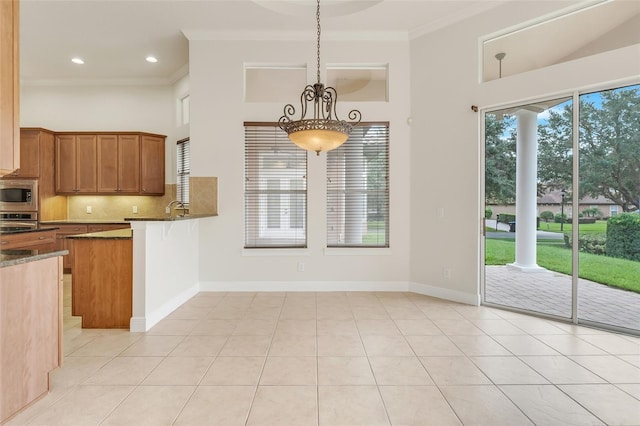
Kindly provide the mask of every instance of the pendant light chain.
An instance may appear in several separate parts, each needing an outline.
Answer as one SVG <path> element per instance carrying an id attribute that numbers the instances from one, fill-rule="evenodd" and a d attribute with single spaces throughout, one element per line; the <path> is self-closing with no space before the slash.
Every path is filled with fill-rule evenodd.
<path id="1" fill-rule="evenodd" d="M 317 83 L 320 83 L 320 38 L 321 34 L 320 17 L 320 0 L 317 0 L 317 10 L 316 14 L 317 22 Z"/>

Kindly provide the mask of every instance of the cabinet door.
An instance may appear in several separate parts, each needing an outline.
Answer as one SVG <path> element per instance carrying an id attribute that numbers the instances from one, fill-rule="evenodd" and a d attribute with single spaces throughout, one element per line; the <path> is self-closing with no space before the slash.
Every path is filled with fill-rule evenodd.
<path id="1" fill-rule="evenodd" d="M 140 193 L 140 144 L 138 135 L 118 135 L 118 192 L 127 193 Z"/>
<path id="2" fill-rule="evenodd" d="M 97 135 L 76 135 L 76 193 L 93 193 L 97 192 Z"/>
<path id="3" fill-rule="evenodd" d="M 37 178 L 40 176 L 39 171 L 39 158 L 40 154 L 39 143 L 39 136 L 40 132 L 36 131 L 20 131 L 20 168 L 7 176 L 14 177 Z"/>
<path id="4" fill-rule="evenodd" d="M 76 138 L 72 135 L 58 135 L 55 141 L 55 153 L 56 169 L 55 167 L 56 182 L 55 189 L 56 193 L 74 193 L 76 189 Z"/>
<path id="5" fill-rule="evenodd" d="M 165 155 L 164 138 L 155 136 L 143 135 L 141 138 L 141 193 L 147 195 L 160 195 L 164 194 L 165 176 Z"/>
<path id="6" fill-rule="evenodd" d="M 116 192 L 118 189 L 118 135 L 97 135 L 97 192 Z"/>
<path id="7" fill-rule="evenodd" d="M 0 27 L 1 31 L 0 42 L 0 177 L 20 167 L 19 109 L 19 0 L 0 1 Z M 0 414 L 4 411 L 0 407 Z M 0 421 L 4 418 L 0 417 Z"/>

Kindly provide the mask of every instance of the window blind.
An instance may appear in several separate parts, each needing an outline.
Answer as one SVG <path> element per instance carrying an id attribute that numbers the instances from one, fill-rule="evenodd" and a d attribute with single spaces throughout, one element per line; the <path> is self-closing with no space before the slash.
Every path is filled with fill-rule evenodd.
<path id="1" fill-rule="evenodd" d="M 189 203 L 189 188 L 190 166 L 190 143 L 188 137 L 177 142 L 177 183 L 176 187 L 177 193 L 177 199 L 186 205 Z"/>
<path id="2" fill-rule="evenodd" d="M 342 146 L 327 153 L 327 247 L 389 247 L 389 123 L 362 123 L 353 129 L 349 138 Z"/>
<path id="3" fill-rule="evenodd" d="M 277 123 L 245 123 L 245 186 L 244 190 L 245 206 L 245 248 L 307 248 L 306 224 L 307 220 L 307 152 L 297 147 L 288 139 L 287 134 L 278 127 Z"/>

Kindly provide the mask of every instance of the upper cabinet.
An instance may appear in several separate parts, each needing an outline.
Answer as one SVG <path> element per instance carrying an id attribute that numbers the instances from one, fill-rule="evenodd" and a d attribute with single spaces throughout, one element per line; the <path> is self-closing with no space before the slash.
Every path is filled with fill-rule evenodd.
<path id="1" fill-rule="evenodd" d="M 141 139 L 141 193 L 144 195 L 163 195 L 165 182 L 165 137 L 153 135 L 143 135 Z"/>
<path id="2" fill-rule="evenodd" d="M 20 140 L 19 115 L 19 0 L 1 0 L 0 5 L 0 177 L 11 173 L 20 167 Z"/>
<path id="3" fill-rule="evenodd" d="M 91 133 L 66 133 L 56 133 L 56 194 L 104 194 L 123 195 L 127 194 L 164 195 L 165 137 L 137 132 Z"/>
<path id="4" fill-rule="evenodd" d="M 40 128 L 22 128 L 20 131 L 20 145 L 21 159 L 20 168 L 4 176 L 5 179 L 16 178 L 36 178 L 45 179 L 52 182 L 54 174 L 54 137 L 53 132 Z"/>
<path id="5" fill-rule="evenodd" d="M 140 192 L 140 139 L 139 135 L 114 135 L 98 135 L 97 143 L 98 153 L 97 161 L 98 167 L 98 192 L 132 193 L 136 194 Z"/>
<path id="6" fill-rule="evenodd" d="M 77 135 L 65 135 L 56 135 L 55 148 L 56 170 L 56 193 L 67 194 L 78 194 L 85 193 L 89 194 L 97 192 L 97 136 L 81 134 Z"/>

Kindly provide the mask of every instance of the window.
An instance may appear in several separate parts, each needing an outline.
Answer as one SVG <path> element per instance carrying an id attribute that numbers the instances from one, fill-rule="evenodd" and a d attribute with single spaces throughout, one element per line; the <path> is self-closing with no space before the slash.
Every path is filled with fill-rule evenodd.
<path id="1" fill-rule="evenodd" d="M 190 142 L 188 137 L 177 142 L 177 199 L 186 205 L 189 205 L 189 188 L 190 166 Z"/>
<path id="2" fill-rule="evenodd" d="M 308 245 L 306 241 L 307 169 L 307 153 L 290 142 L 285 132 L 280 129 L 276 123 L 245 123 L 245 248 L 304 248 Z"/>
<path id="3" fill-rule="evenodd" d="M 190 96 L 188 95 L 180 99 L 181 122 L 182 126 L 190 123 Z"/>
<path id="4" fill-rule="evenodd" d="M 362 123 L 354 128 L 347 142 L 339 148 L 327 153 L 327 247 L 389 247 L 389 123 Z"/>

